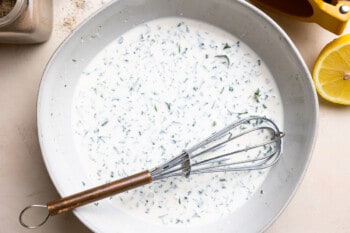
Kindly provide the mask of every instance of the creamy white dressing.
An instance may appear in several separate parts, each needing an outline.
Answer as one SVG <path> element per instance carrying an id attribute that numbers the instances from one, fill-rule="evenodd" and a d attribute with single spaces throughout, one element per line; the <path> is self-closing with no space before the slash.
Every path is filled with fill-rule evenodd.
<path id="1" fill-rule="evenodd" d="M 90 63 L 81 75 L 74 98 L 72 119 L 74 135 L 79 156 L 89 175 L 82 183 L 83 188 L 88 181 L 96 185 L 114 180 L 143 170 L 150 169 L 179 154 L 183 149 L 187 148 L 225 126 L 242 118 L 252 115 L 268 116 L 282 128 L 283 111 L 279 92 L 272 76 L 265 64 L 254 51 L 234 36 L 216 27 L 197 21 L 184 18 L 161 18 L 138 26 L 125 33 L 103 49 Z M 111 203 L 120 211 L 156 224 L 199 224 L 214 221 L 231 213 L 244 204 L 257 191 L 264 193 L 260 188 L 269 170 L 194 175 L 189 178 L 179 177 L 162 180 L 110 198 Z"/>

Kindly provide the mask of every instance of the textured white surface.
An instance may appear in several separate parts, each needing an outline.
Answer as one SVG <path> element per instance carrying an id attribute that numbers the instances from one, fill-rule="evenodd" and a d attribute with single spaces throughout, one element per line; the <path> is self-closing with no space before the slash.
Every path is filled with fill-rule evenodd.
<path id="1" fill-rule="evenodd" d="M 0 186 L 2 190 L 0 194 L 0 232 L 29 232 L 18 224 L 18 213 L 25 206 L 32 203 L 46 202 L 58 197 L 43 163 L 38 142 L 36 124 L 36 103 L 38 90 L 42 72 L 53 51 L 77 24 L 101 6 L 108 1 L 76 0 L 54 1 L 54 29 L 51 39 L 45 44 L 24 46 L 0 45 L 0 104 L 1 108 L 0 121 Z M 350 136 L 350 123 L 349 119 L 350 107 L 335 106 L 320 99 L 320 118 L 319 133 L 314 153 L 308 170 L 301 186 L 289 206 L 271 227 L 266 232 L 275 233 L 283 232 L 290 233 L 299 232 L 324 233 L 332 232 L 345 233 L 350 232 L 350 184 L 349 180 L 350 172 L 348 166 L 350 162 L 349 151 L 347 147 Z M 272 17 L 285 29 L 299 49 L 310 69 L 322 47 L 335 36 L 316 25 L 298 22 L 277 16 Z M 90 232 L 71 214 L 65 214 L 51 219 L 45 226 L 32 232 Z"/>

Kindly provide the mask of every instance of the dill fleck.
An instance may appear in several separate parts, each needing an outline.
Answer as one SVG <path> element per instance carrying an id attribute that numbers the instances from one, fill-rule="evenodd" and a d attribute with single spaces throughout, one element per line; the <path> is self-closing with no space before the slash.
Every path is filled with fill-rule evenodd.
<path id="1" fill-rule="evenodd" d="M 225 43 L 225 44 L 223 48 L 224 50 L 227 49 L 231 48 L 232 47 L 227 44 L 229 43 Z"/>
<path id="2" fill-rule="evenodd" d="M 157 113 L 158 111 L 156 104 L 155 106 L 154 104 L 154 109 Z"/>
<path id="3" fill-rule="evenodd" d="M 76 59 L 72 59 L 72 62 L 76 62 L 77 60 Z"/>
<path id="4" fill-rule="evenodd" d="M 177 27 L 179 27 L 185 23 L 183 22 L 179 22 L 181 23 L 178 23 Z"/>
<path id="5" fill-rule="evenodd" d="M 218 180 L 221 182 L 225 182 L 227 180 L 223 178 Z"/>
<path id="6" fill-rule="evenodd" d="M 255 92 L 254 94 L 254 98 L 258 104 L 260 102 L 259 97 L 261 96 L 259 87 Z"/>
<path id="7" fill-rule="evenodd" d="M 265 110 L 267 107 L 264 103 L 262 106 Z"/>
<path id="8" fill-rule="evenodd" d="M 209 55 L 207 54 L 206 53 L 205 58 L 208 59 Z"/>
<path id="9" fill-rule="evenodd" d="M 106 125 L 106 124 L 110 121 L 106 120 L 101 124 L 102 127 Z"/>
<path id="10" fill-rule="evenodd" d="M 259 59 L 258 58 L 257 62 L 260 67 L 261 64 L 261 60 Z"/>
<path id="11" fill-rule="evenodd" d="M 166 105 L 168 110 L 170 111 L 171 109 L 171 104 L 167 102 L 165 102 Z"/>
<path id="12" fill-rule="evenodd" d="M 239 116 L 249 113 L 246 111 L 244 112 L 237 113 L 238 115 Z"/>
<path id="13" fill-rule="evenodd" d="M 178 202 L 181 206 L 181 199 L 179 197 Z"/>
<path id="14" fill-rule="evenodd" d="M 198 90 L 198 87 L 193 87 L 193 90 L 196 91 Z"/>

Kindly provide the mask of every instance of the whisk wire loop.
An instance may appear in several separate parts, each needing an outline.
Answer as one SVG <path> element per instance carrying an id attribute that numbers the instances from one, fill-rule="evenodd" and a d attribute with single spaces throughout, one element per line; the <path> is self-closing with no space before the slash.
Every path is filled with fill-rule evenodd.
<path id="1" fill-rule="evenodd" d="M 175 176 L 183 176 L 187 177 L 191 174 L 195 174 L 216 172 L 237 171 L 252 170 L 268 168 L 273 165 L 279 160 L 282 150 L 282 139 L 284 135 L 273 121 L 265 117 L 254 116 L 240 120 L 235 123 L 231 124 L 190 148 L 185 150 L 179 155 L 167 162 L 151 170 L 153 181 Z M 249 144 L 244 147 L 239 147 L 233 142 L 248 135 L 253 137 L 255 133 L 260 139 L 264 137 L 265 141 L 251 145 Z M 261 149 L 253 156 L 247 152 L 259 149 Z M 228 149 L 225 151 L 226 146 Z M 231 147 L 228 147 L 229 143 Z"/>

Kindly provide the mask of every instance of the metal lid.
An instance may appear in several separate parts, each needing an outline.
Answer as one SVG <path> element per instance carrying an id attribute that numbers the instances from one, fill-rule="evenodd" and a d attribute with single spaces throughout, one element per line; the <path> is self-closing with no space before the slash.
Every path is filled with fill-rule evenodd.
<path id="1" fill-rule="evenodd" d="M 16 2 L 14 6 L 10 12 L 6 15 L 5 16 L 0 18 L 0 27 L 2 27 L 10 24 L 14 22 L 22 13 L 27 6 L 28 2 L 28 0 L 16 0 Z"/>

